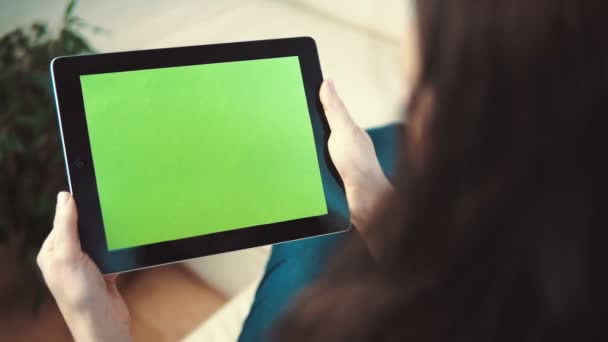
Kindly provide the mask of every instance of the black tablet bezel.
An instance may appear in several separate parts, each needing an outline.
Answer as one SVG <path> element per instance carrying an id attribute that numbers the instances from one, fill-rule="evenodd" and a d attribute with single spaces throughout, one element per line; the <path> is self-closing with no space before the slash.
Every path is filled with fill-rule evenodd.
<path id="1" fill-rule="evenodd" d="M 318 92 L 323 80 L 316 45 L 313 39 L 308 37 L 291 38 L 160 49 L 61 57 L 55 58 L 50 65 L 60 130 L 69 186 L 79 210 L 79 230 L 82 248 L 97 264 L 104 274 L 126 271 L 175 262 L 225 252 L 345 231 L 350 228 L 350 220 L 342 184 L 328 153 L 327 144 L 330 130 L 321 104 L 318 97 Z M 311 120 L 313 128 L 328 210 L 327 215 L 241 229 L 117 250 L 108 251 L 97 189 L 79 75 L 236 61 L 281 57 L 298 56 Z M 328 190 L 333 191 L 329 197 Z"/>

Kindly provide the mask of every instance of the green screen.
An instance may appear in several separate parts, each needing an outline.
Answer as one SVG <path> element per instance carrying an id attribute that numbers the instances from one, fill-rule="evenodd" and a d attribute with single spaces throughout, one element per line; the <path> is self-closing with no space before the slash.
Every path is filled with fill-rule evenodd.
<path id="1" fill-rule="evenodd" d="M 106 237 L 109 250 L 138 246 L 253 226 L 327 214 L 327 209 L 298 57 L 277 58 L 88 75 L 80 76 L 93 160 Z"/>

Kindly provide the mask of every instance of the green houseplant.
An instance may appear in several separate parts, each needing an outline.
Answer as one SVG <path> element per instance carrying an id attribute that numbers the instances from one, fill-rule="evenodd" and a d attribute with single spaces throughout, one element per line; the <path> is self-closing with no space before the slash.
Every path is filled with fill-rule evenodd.
<path id="1" fill-rule="evenodd" d="M 60 29 L 52 32 L 44 22 L 36 22 L 26 27 L 17 28 L 0 38 L 0 270 L 0 305 L 16 298 L 15 291 L 23 290 L 25 282 L 36 283 L 35 255 L 50 228 L 54 212 L 55 197 L 58 190 L 66 189 L 64 165 L 61 153 L 53 95 L 49 79 L 49 63 L 55 56 L 89 53 L 94 51 L 82 34 L 84 29 L 96 33 L 102 31 L 99 27 L 93 26 L 73 13 L 77 0 L 71 0 L 66 7 Z"/>

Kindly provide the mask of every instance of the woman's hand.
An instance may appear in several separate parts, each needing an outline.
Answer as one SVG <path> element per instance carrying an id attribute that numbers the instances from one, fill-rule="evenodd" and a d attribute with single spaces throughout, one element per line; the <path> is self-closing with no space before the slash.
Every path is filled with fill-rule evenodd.
<path id="1" fill-rule="evenodd" d="M 60 310 L 73 336 L 76 341 L 110 341 L 114 342 L 131 341 L 129 329 L 130 320 L 127 308 L 116 287 L 116 275 L 103 276 L 96 265 L 81 249 L 77 226 L 77 212 L 75 203 L 71 195 L 65 191 L 58 194 L 54 223 L 52 230 L 42 246 L 37 258 L 37 262 L 42 272 L 45 281 L 57 303 Z"/>
<path id="2" fill-rule="evenodd" d="M 341 177 L 344 184 L 352 222 L 365 239 L 367 232 L 368 221 L 378 201 L 385 192 L 392 191 L 392 187 L 381 169 L 373 144 L 369 135 L 353 121 L 348 111 L 336 91 L 333 81 L 328 80 L 323 83 L 320 92 L 320 96 L 331 131 L 328 146 L 330 154 L 335 166 Z"/>

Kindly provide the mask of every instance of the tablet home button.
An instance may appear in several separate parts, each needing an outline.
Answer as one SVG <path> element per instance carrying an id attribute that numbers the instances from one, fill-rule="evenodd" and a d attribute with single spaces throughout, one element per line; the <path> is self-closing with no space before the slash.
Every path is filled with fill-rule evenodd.
<path id="1" fill-rule="evenodd" d="M 85 165 L 85 164 L 81 159 L 77 159 L 71 164 L 77 168 L 82 169 Z"/>

